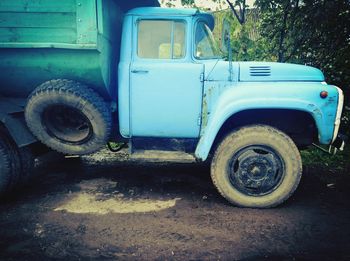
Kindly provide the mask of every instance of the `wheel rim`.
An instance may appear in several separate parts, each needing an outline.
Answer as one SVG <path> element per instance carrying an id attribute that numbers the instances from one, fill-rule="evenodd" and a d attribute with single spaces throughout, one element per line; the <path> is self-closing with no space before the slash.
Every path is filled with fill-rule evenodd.
<path id="1" fill-rule="evenodd" d="M 238 151 L 232 158 L 229 167 L 229 179 L 232 186 L 245 195 L 256 196 L 261 196 L 266 195 L 274 191 L 281 183 L 285 174 L 284 161 L 277 151 L 269 147 L 261 145 L 256 145 L 252 146 L 249 146 Z"/>
<path id="2" fill-rule="evenodd" d="M 63 142 L 68 143 L 74 144 L 78 145 L 83 143 L 90 139 L 92 135 L 92 126 L 88 118 L 81 112 L 75 108 L 69 106 L 63 105 L 54 105 L 48 107 L 44 110 L 42 120 L 45 127 L 49 135 Z"/>

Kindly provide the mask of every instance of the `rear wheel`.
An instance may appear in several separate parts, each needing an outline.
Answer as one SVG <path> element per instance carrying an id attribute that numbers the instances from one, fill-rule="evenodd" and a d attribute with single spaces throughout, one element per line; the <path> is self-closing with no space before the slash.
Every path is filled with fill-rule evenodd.
<path id="1" fill-rule="evenodd" d="M 255 125 L 242 128 L 228 135 L 219 146 L 214 156 L 211 166 L 211 175 L 214 183 L 221 195 L 231 202 L 239 206 L 262 208 L 272 207 L 280 204 L 290 197 L 298 186 L 302 172 L 302 164 L 300 154 L 294 142 L 284 133 L 272 127 L 261 125 Z"/>
<path id="2" fill-rule="evenodd" d="M 0 196 L 7 192 L 11 190 L 19 182 L 21 171 L 21 167 L 20 156 L 15 146 L 11 141 L 8 136 L 0 131 Z"/>

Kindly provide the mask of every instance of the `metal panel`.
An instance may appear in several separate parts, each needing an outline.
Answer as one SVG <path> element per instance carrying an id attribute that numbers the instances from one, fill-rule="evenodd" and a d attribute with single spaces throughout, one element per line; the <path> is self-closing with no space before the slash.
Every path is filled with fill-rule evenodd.
<path id="1" fill-rule="evenodd" d="M 39 0 L 0 0 L 0 12 L 12 12 L 16 13 L 21 12 L 63 12 L 67 13 L 71 12 L 75 12 L 76 8 L 76 0 L 62 0 L 58 1 L 46 0 L 47 1 Z"/>
<path id="2" fill-rule="evenodd" d="M 106 86 L 109 86 L 109 92 L 112 98 L 115 102 L 117 94 L 117 64 L 119 60 L 120 47 L 121 35 L 121 30 L 124 14 L 119 5 L 115 1 L 105 0 L 98 0 L 97 3 L 98 39 L 98 49 L 100 52 L 100 58 L 101 70 L 104 81 Z"/>
<path id="3" fill-rule="evenodd" d="M 309 81 L 320 82 L 324 81 L 324 76 L 322 72 L 318 69 L 312 67 L 301 65 L 284 63 L 262 62 L 240 62 L 240 71 L 239 80 L 243 82 L 258 82 L 281 81 Z"/>
<path id="4" fill-rule="evenodd" d="M 2 98 L 0 95 L 0 123 L 3 123 L 7 130 L 10 135 L 19 147 L 25 146 L 37 142 L 36 138 L 31 134 L 25 122 L 24 116 L 23 112 L 26 101 L 25 99 L 18 99 Z"/>
<path id="5" fill-rule="evenodd" d="M 318 131 L 320 144 L 329 144 L 332 139 L 336 110 L 334 109 L 338 101 L 338 90 L 333 86 L 319 83 L 305 82 L 249 82 L 233 83 L 231 86 L 224 82 L 206 82 L 205 87 L 205 96 L 209 99 L 214 99 L 208 102 L 209 108 L 208 122 L 204 130 L 202 130 L 200 141 L 195 153 L 197 158 L 205 160 L 208 155 L 215 138 L 221 127 L 228 118 L 235 114 L 246 110 L 257 109 L 280 109 L 304 111 L 310 114 L 315 121 Z M 325 89 L 329 92 L 328 99 L 321 99 L 319 93 Z"/>
<path id="6" fill-rule="evenodd" d="M 97 22 L 96 1 L 86 0 L 79 0 L 77 3 L 76 15 L 77 33 L 77 43 L 96 43 L 97 41 Z"/>
<path id="7" fill-rule="evenodd" d="M 16 13 L 16 15 L 13 13 L 1 13 L 0 27 L 17 28 L 60 28 L 75 28 L 76 26 L 75 22 L 76 18 L 75 13 Z"/>
<path id="8" fill-rule="evenodd" d="M 76 0 L 50 1 L 52 0 L 10 0 L 1 0 L 0 5 L 0 47 L 6 47 L 6 43 L 47 43 L 48 47 L 52 44 L 59 43 L 72 44 L 77 42 L 76 7 Z M 12 45 L 7 47 L 12 47 Z"/>
<path id="9" fill-rule="evenodd" d="M 187 62 L 147 62 L 135 61 L 132 65 L 131 72 L 130 96 L 131 108 L 130 120 L 131 122 L 131 131 L 133 136 L 148 137 L 159 137 L 198 138 L 200 127 L 199 121 L 201 113 L 202 91 L 202 84 L 200 81 L 200 76 L 203 71 L 203 65 Z"/>
<path id="10" fill-rule="evenodd" d="M 53 29 L 49 28 L 0 28 L 0 42 L 7 43 L 37 43 L 35 42 L 43 43 L 41 42 L 50 43 L 58 42 L 67 43 L 76 43 L 76 33 L 74 29 L 67 29 L 57 28 Z"/>
<path id="11" fill-rule="evenodd" d="M 36 87 L 44 82 L 52 79 L 63 78 L 79 81 L 87 84 L 93 88 L 102 95 L 106 95 L 106 90 L 101 77 L 101 69 L 99 59 L 99 54 L 97 50 L 73 50 L 48 48 L 40 49 L 36 48 L 24 49 L 0 49 L 0 94 L 8 96 L 25 97 Z"/>
<path id="12" fill-rule="evenodd" d="M 38 140 L 32 135 L 27 126 L 23 114 L 19 114 L 21 115 L 7 115 L 4 119 L 0 120 L 3 122 L 7 129 L 9 133 L 15 142 L 18 147 L 23 147 L 34 143 Z"/>

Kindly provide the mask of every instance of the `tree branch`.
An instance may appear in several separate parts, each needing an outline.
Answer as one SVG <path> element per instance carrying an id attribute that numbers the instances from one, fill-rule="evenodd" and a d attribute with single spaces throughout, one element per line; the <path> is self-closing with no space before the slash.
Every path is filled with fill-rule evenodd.
<path id="1" fill-rule="evenodd" d="M 245 23 L 245 19 L 246 1 L 244 0 L 243 2 L 243 6 L 242 8 L 242 3 L 237 4 L 237 1 L 235 5 L 233 4 L 228 0 L 226 0 L 230 8 L 241 25 L 243 25 Z M 239 8 L 239 13 L 237 12 L 235 8 L 237 5 Z"/>

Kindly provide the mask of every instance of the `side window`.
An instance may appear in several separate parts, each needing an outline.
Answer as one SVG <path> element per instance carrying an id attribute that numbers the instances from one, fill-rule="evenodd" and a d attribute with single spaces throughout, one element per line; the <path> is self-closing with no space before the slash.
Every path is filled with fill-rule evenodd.
<path id="1" fill-rule="evenodd" d="M 138 24 L 138 42 L 137 53 L 140 58 L 159 59 L 180 59 L 185 57 L 186 43 L 186 27 L 184 22 L 180 21 L 154 20 L 141 20 Z"/>
<path id="2" fill-rule="evenodd" d="M 199 59 L 211 59 L 221 57 L 220 51 L 213 36 L 212 32 L 208 26 L 203 22 L 199 22 L 197 25 L 196 29 L 195 38 L 195 57 Z"/>

